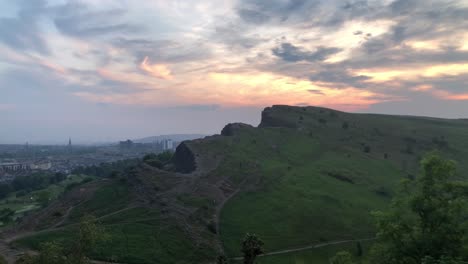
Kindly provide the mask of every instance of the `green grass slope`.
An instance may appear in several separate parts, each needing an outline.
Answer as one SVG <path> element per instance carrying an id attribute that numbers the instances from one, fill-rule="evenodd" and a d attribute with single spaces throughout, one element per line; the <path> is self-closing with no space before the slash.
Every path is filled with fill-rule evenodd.
<path id="1" fill-rule="evenodd" d="M 224 205 L 220 219 L 220 232 L 226 254 L 231 257 L 239 255 L 240 240 L 246 232 L 254 232 L 264 239 L 267 252 L 299 247 L 309 244 L 355 238 L 367 238 L 372 236 L 374 231 L 370 211 L 383 208 L 387 205 L 401 178 L 413 178 L 418 172 L 419 160 L 425 153 L 436 150 L 445 156 L 459 161 L 459 170 L 464 171 L 467 166 L 465 161 L 468 157 L 468 122 L 464 120 L 448 120 L 431 118 L 345 113 L 323 108 L 276 106 L 264 110 L 260 127 L 235 126 L 224 136 L 205 143 L 197 142 L 190 145 L 196 155 L 206 156 L 224 148 L 224 157 L 218 167 L 211 174 L 225 179 L 241 191 Z"/>

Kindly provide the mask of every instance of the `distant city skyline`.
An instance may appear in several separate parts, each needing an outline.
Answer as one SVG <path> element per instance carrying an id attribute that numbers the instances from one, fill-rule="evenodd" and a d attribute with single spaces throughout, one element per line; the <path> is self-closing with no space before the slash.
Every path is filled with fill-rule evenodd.
<path id="1" fill-rule="evenodd" d="M 241 122 L 258 125 L 262 108 L 276 104 L 323 106 L 345 111 L 460 118 L 468 118 L 468 2 L 461 0 L 240 0 L 154 1 L 132 0 L 20 0 L 16 1 L 0 0 L 0 143 L 67 143 L 69 137 L 76 143 L 106 142 L 164 134 L 185 133 L 216 134 L 229 122 Z"/>

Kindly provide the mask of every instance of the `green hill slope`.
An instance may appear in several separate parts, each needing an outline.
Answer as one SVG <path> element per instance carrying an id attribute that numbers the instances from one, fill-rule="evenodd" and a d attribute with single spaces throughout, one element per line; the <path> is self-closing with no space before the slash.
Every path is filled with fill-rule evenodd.
<path id="1" fill-rule="evenodd" d="M 385 207 L 401 178 L 413 178 L 418 172 L 419 160 L 425 153 L 436 150 L 445 156 L 459 161 L 459 171 L 465 170 L 468 144 L 468 122 L 464 120 L 448 120 L 431 118 L 345 113 L 323 108 L 275 106 L 262 112 L 262 122 L 258 128 L 235 124 L 226 127 L 223 134 L 228 136 L 187 143 L 197 157 L 207 157 L 217 152 L 224 157 L 218 167 L 209 174 L 230 183 L 232 190 L 241 190 L 223 206 L 220 219 L 220 233 L 226 253 L 230 257 L 239 255 L 240 238 L 247 232 L 254 232 L 264 239 L 267 252 L 297 247 L 327 241 L 372 237 L 374 229 L 369 212 Z"/>
<path id="2" fill-rule="evenodd" d="M 386 207 L 402 178 L 414 178 L 418 171 L 419 161 L 425 153 L 436 150 L 444 156 L 458 161 L 459 172 L 468 169 L 468 121 L 429 118 L 346 113 L 324 108 L 308 107 L 274 106 L 263 111 L 261 123 L 258 128 L 243 124 L 228 124 L 219 135 L 185 142 L 178 147 L 173 159 L 172 171 L 162 171 L 143 163 L 126 172 L 122 178 L 106 182 L 91 196 L 69 208 L 69 214 L 55 221 L 61 223 L 60 228 L 31 234 L 16 241 L 20 245 L 36 248 L 40 242 L 52 239 L 67 241 L 72 236 L 74 225 L 81 215 L 88 213 L 95 214 L 111 234 L 112 240 L 99 246 L 94 253 L 94 258 L 134 264 L 140 263 L 211 263 L 218 253 L 234 258 L 240 255 L 240 241 L 246 232 L 256 233 L 264 240 L 267 253 L 336 241 L 369 238 L 374 232 L 370 211 Z M 259 263 L 326 263 L 326 259 L 338 249 L 355 247 L 352 243 L 301 252 L 288 253 L 261 258 Z"/>

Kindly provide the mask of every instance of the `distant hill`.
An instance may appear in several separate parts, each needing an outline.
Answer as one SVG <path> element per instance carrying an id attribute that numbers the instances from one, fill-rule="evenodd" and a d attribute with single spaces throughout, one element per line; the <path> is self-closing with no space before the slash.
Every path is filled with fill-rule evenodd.
<path id="1" fill-rule="evenodd" d="M 152 143 L 169 139 L 170 139 L 174 141 L 182 142 L 181 141 L 198 139 L 206 136 L 208 135 L 198 134 L 171 134 L 169 135 L 163 135 L 147 137 L 133 140 L 133 142 L 138 143 Z"/>
<path id="2" fill-rule="evenodd" d="M 419 162 L 426 153 L 436 151 L 458 162 L 458 179 L 468 180 L 468 121 L 422 117 L 348 113 L 317 107 L 274 106 L 264 109 L 259 127 L 236 123 L 227 125 L 219 135 L 186 141 L 178 146 L 171 167 L 176 171 L 163 171 L 144 163 L 126 170 L 116 179 L 110 179 L 76 189 L 55 205 L 61 205 L 60 213 L 53 213 L 54 203 L 49 207 L 47 216 L 54 216 L 57 228 L 20 239 L 16 243 L 36 249 L 41 241 L 70 238 L 80 214 L 89 213 L 97 216 L 110 233 L 110 243 L 101 244 L 94 253 L 96 259 L 106 260 L 111 258 L 120 263 L 213 263 L 216 255 L 225 254 L 231 258 L 240 256 L 240 241 L 247 231 L 255 233 L 264 240 L 266 252 L 278 254 L 257 259 L 260 264 L 328 263 L 328 258 L 341 249 L 356 250 L 355 242 L 344 243 L 339 241 L 369 238 L 375 236 L 371 211 L 387 207 L 401 179 L 413 180 L 419 172 Z M 34 231 L 43 229 L 39 216 L 30 215 L 35 224 Z M 80 190 L 91 190 L 89 196 L 78 199 L 72 195 L 83 195 Z M 318 244 L 331 246 L 320 248 L 309 247 Z M 50 219 L 47 224 L 54 227 Z M 290 249 L 300 249 L 297 253 Z"/>

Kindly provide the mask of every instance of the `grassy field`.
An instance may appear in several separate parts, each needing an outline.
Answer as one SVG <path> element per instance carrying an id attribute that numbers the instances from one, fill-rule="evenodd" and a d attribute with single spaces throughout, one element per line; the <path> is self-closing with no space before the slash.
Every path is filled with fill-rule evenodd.
<path id="1" fill-rule="evenodd" d="M 198 260 L 204 260 L 216 254 L 213 251 L 205 247 L 198 247 L 189 240 L 184 232 L 177 225 L 161 216 L 158 211 L 145 208 L 135 207 L 100 219 L 100 225 L 105 229 L 105 240 L 100 242 L 93 250 L 90 256 L 95 259 L 107 261 L 115 261 L 121 263 L 137 264 L 142 263 L 178 263 L 182 264 L 189 263 L 197 263 Z M 47 241 L 56 241 L 64 245 L 65 248 L 69 248 L 75 239 L 78 230 L 76 224 L 61 230 L 44 233 L 19 240 L 16 243 L 20 246 L 37 249 L 42 242 Z"/>
<path id="2" fill-rule="evenodd" d="M 0 200 L 0 210 L 8 208 L 15 211 L 14 219 L 21 217 L 26 213 L 33 210 L 39 209 L 41 205 L 38 200 L 38 198 L 42 192 L 47 192 L 49 195 L 50 201 L 57 199 L 65 190 L 67 186 L 73 183 L 78 183 L 87 177 L 83 175 L 71 175 L 66 179 L 61 182 L 54 184 L 49 185 L 47 188 L 30 192 L 23 195 L 18 195 L 18 192 L 11 193 L 8 197 Z"/>
<path id="3" fill-rule="evenodd" d="M 92 198 L 82 203 L 72 210 L 63 229 L 42 233 L 21 239 L 15 242 L 18 246 L 23 247 L 38 249 L 41 243 L 47 241 L 56 241 L 62 244 L 66 248 L 70 248 L 78 233 L 77 224 L 84 214 L 91 214 L 97 217 L 99 224 L 104 228 L 106 239 L 97 244 L 90 256 L 94 259 L 108 261 L 116 261 L 120 263 L 138 264 L 143 263 L 194 263 L 191 261 L 204 260 L 217 254 L 206 245 L 195 245 L 186 231 L 166 215 L 162 215 L 160 210 L 151 208 L 131 205 L 132 195 L 127 184 L 116 180 L 106 184 L 95 192 Z"/>

